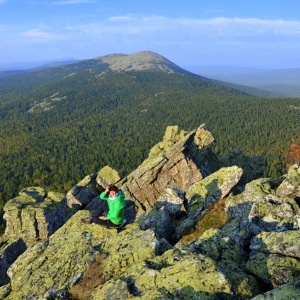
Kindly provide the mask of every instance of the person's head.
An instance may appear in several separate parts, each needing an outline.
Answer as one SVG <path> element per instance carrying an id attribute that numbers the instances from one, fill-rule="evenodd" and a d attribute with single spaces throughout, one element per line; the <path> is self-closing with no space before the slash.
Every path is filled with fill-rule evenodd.
<path id="1" fill-rule="evenodd" d="M 113 197 L 116 196 L 119 190 L 118 189 L 115 185 L 110 185 L 108 188 L 109 196 Z"/>

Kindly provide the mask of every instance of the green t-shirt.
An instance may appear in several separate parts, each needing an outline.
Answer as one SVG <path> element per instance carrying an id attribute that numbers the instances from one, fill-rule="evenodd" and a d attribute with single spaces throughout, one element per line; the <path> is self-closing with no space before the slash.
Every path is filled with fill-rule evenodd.
<path id="1" fill-rule="evenodd" d="M 125 197 L 125 196 L 123 192 L 120 189 L 115 199 L 110 199 L 108 195 L 105 191 L 100 194 L 100 199 L 107 201 L 108 207 L 109 208 L 108 213 L 106 217 L 107 220 L 109 220 L 115 224 L 121 224 L 124 220 Z"/>

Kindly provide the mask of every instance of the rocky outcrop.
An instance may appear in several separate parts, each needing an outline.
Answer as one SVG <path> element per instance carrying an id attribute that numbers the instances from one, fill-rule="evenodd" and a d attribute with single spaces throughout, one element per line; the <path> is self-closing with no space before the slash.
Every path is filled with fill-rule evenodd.
<path id="1" fill-rule="evenodd" d="M 7 223 L 5 234 L 8 237 L 12 239 L 21 237 L 26 242 L 30 242 L 41 239 L 46 239 L 58 229 L 66 220 L 66 201 L 63 194 L 54 192 L 46 192 L 43 188 L 37 187 L 30 187 L 22 190 L 17 197 L 12 199 L 7 202 L 4 208 L 4 218 Z"/>
<path id="2" fill-rule="evenodd" d="M 182 131 L 178 132 L 178 126 L 172 126 L 168 127 L 164 136 L 163 141 L 154 146 L 150 151 L 149 156 L 138 169 L 133 172 L 121 181 L 119 185 L 125 193 L 128 198 L 133 200 L 137 207 L 138 215 L 152 208 L 154 204 L 167 187 L 173 187 L 185 190 L 198 181 L 215 171 L 219 168 L 219 160 L 209 147 L 214 140 L 210 132 L 202 125 L 197 130 L 189 132 Z"/>
<path id="3" fill-rule="evenodd" d="M 179 131 L 177 126 L 168 126 L 163 140 L 152 148 L 147 159 L 134 171 L 122 180 L 116 171 L 107 166 L 95 174 L 88 175 L 64 196 L 35 187 L 25 189 L 5 206 L 5 217 L 7 221 L 7 229 L 0 241 L 0 299 L 69 299 L 72 286 L 80 286 L 86 270 L 101 258 L 94 272 L 103 276 L 103 284 L 92 288 L 90 299 L 232 299 L 276 299 L 285 293 L 296 299 L 299 294 L 300 254 L 300 213 L 298 203 L 300 184 L 298 167 L 294 166 L 280 179 L 256 178 L 261 173 L 263 163 L 260 158 L 248 158 L 238 151 L 220 160 L 211 149 L 214 139 L 204 125 L 193 131 Z M 112 182 L 122 188 L 126 196 L 126 226 L 120 229 L 111 229 L 93 224 L 84 224 L 80 220 L 93 214 L 101 204 L 99 194 Z M 225 202 L 226 220 L 219 228 L 211 225 L 200 231 L 203 220 L 219 209 Z"/>

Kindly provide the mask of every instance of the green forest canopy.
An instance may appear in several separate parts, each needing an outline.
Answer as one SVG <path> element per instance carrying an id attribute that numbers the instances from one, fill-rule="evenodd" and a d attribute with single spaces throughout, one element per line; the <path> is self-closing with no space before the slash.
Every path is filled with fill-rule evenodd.
<path id="1" fill-rule="evenodd" d="M 215 151 L 221 157 L 238 147 L 248 156 L 263 155 L 267 162 L 266 176 L 276 178 L 285 172 L 282 150 L 287 149 L 292 138 L 297 137 L 300 131 L 299 119 L 300 99 L 290 98 L 259 98 L 210 80 L 176 74 L 144 72 L 116 72 L 97 73 L 84 70 L 62 78 L 54 77 L 50 80 L 44 80 L 41 74 L 39 80 L 22 75 L 14 76 L 14 80 L 6 78 L 0 80 L 0 160 L 1 164 L 0 183 L 0 192 L 1 206 L 26 186 L 38 185 L 65 193 L 86 175 L 96 172 L 105 165 L 109 165 L 117 170 L 123 176 L 135 169 L 146 157 L 151 147 L 162 139 L 166 127 L 170 125 L 179 125 L 181 129 L 192 130 L 205 122 L 216 139 Z"/>

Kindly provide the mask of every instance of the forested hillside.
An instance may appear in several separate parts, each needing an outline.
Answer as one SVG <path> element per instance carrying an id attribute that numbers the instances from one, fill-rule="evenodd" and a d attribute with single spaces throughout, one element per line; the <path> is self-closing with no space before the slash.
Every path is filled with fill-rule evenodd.
<path id="1" fill-rule="evenodd" d="M 149 71 L 115 72 L 102 69 L 93 71 L 82 68 L 71 74 L 66 71 L 62 74 L 56 69 L 4 78 L 0 80 L 0 160 L 1 165 L 0 182 L 0 192 L 1 206 L 21 189 L 27 186 L 38 185 L 65 192 L 86 175 L 97 171 L 106 164 L 118 170 L 122 176 L 126 175 L 141 163 L 153 145 L 159 141 L 167 125 L 178 125 L 183 129 L 190 130 L 197 127 L 205 122 L 216 138 L 215 150 L 221 157 L 238 147 L 248 156 L 263 155 L 269 164 L 265 176 L 276 177 L 284 173 L 284 163 L 281 150 L 287 149 L 291 139 L 298 136 L 300 131 L 299 117 L 300 99 L 259 98 L 210 80 L 181 74 Z"/>

